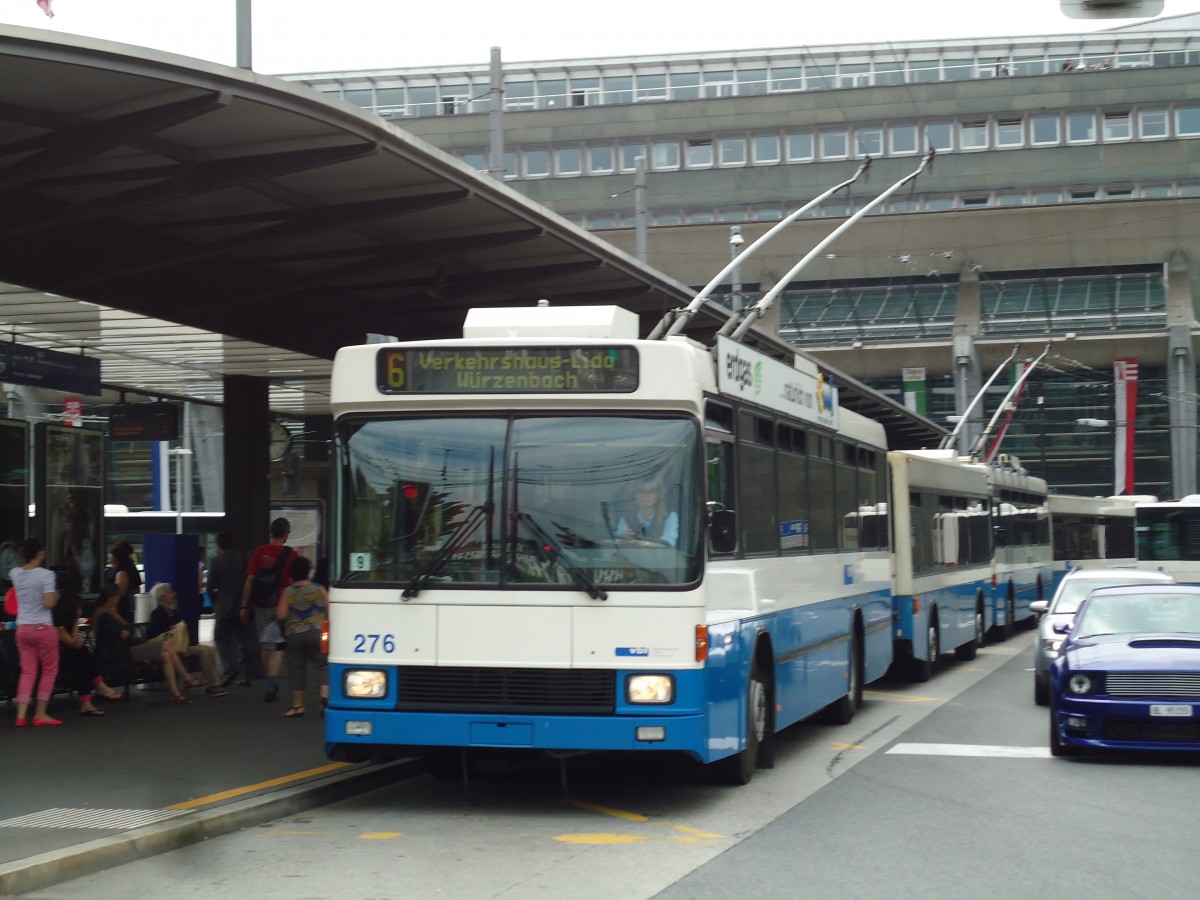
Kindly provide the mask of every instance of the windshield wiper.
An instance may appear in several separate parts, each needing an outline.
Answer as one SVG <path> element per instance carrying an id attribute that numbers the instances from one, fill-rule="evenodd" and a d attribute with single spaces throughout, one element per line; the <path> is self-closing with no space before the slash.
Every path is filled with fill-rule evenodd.
<path id="1" fill-rule="evenodd" d="M 492 512 L 491 504 L 482 504 L 473 508 L 468 516 L 458 526 L 453 529 L 447 541 L 422 571 L 415 575 L 401 595 L 403 601 L 418 596 L 421 590 L 444 566 L 451 556 L 464 546 L 483 521 L 489 518 Z"/>
<path id="2" fill-rule="evenodd" d="M 565 556 L 562 544 L 527 513 L 515 512 L 514 519 L 519 523 L 524 523 L 539 541 L 554 551 L 555 556 L 552 565 L 560 565 L 572 578 L 575 584 L 593 599 L 607 600 L 607 594 L 594 583 L 584 570 L 573 563 Z"/>

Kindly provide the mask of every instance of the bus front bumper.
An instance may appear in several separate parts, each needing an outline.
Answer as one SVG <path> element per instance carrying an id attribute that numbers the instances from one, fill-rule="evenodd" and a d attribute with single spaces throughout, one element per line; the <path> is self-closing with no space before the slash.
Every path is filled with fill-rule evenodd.
<path id="1" fill-rule="evenodd" d="M 552 751 L 684 751 L 703 763 L 728 754 L 733 747 L 710 747 L 704 717 L 697 715 L 670 716 L 649 714 L 637 716 L 554 716 L 484 715 L 460 713 L 433 713 L 338 709 L 330 707 L 326 712 L 325 733 L 327 754 L 334 758 L 369 758 L 388 748 L 456 747 L 530 749 Z"/>

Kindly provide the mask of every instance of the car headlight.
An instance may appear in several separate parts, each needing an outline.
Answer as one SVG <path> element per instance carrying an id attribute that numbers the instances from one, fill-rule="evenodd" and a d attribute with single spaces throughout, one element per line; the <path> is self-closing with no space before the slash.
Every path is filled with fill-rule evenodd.
<path id="1" fill-rule="evenodd" d="M 349 698 L 366 699 L 383 698 L 387 693 L 387 681 L 385 673 L 381 670 L 369 669 L 352 669 L 344 671 L 343 680 L 343 687 L 344 695 Z"/>
<path id="2" fill-rule="evenodd" d="M 630 676 L 626 681 L 626 695 L 629 703 L 642 704 L 668 704 L 673 702 L 674 696 L 674 676 L 663 674 L 641 674 Z"/>
<path id="3" fill-rule="evenodd" d="M 1085 674 L 1077 673 L 1071 676 L 1068 681 L 1068 690 L 1073 694 L 1080 695 L 1090 693 L 1093 688 L 1093 680 L 1091 676 Z"/>

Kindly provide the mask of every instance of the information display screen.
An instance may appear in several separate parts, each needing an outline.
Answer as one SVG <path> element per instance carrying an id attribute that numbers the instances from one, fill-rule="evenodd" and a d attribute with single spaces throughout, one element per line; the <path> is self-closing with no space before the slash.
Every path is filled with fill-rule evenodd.
<path id="1" fill-rule="evenodd" d="M 377 360 L 377 382 L 382 393 L 442 393 L 446 394 L 631 392 L 637 389 L 639 381 L 638 349 L 628 346 L 588 346 L 528 347 L 491 347 L 380 349 Z"/>

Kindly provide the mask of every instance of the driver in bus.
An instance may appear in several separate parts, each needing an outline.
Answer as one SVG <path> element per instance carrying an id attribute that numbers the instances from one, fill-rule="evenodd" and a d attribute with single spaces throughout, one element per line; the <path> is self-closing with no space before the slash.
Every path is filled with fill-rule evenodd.
<path id="1" fill-rule="evenodd" d="M 632 524 L 623 516 L 617 523 L 616 536 L 620 541 L 643 546 L 676 546 L 679 533 L 679 520 L 677 512 L 668 510 L 661 480 L 657 475 L 640 480 L 636 489 L 636 509 Z"/>

